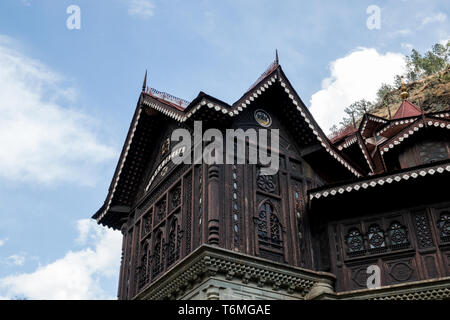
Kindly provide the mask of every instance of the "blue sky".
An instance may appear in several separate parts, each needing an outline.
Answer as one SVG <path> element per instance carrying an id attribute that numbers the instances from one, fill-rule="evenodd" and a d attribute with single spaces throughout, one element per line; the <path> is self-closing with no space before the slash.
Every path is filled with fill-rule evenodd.
<path id="1" fill-rule="evenodd" d="M 191 101 L 200 90 L 230 103 L 238 99 L 274 59 L 275 47 L 279 52 L 281 65 L 297 91 L 325 131 L 340 119 L 344 108 L 359 98 L 373 99 L 380 83 L 393 81 L 393 76 L 404 71 L 403 57 L 413 47 L 423 52 L 435 44 L 449 39 L 449 1 L 295 1 L 255 1 L 59 0 L 1 0 L 0 5 L 0 199 L 0 298 L 61 299 L 112 299 L 116 297 L 121 240 L 120 233 L 98 227 L 89 218 L 103 203 L 138 98 L 145 70 L 149 70 L 149 85 Z M 81 10 L 81 30 L 68 30 L 66 8 L 77 4 Z M 377 5 L 381 10 L 380 29 L 367 29 L 367 7 Z"/>

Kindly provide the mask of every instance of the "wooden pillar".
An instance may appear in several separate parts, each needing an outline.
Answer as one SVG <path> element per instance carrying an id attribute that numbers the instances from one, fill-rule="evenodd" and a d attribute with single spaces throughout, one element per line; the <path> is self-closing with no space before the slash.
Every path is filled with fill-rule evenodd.
<path id="1" fill-rule="evenodd" d="M 219 194 L 220 190 L 219 181 L 219 166 L 215 164 L 208 166 L 208 244 L 215 245 L 219 245 L 219 227 L 220 207 Z"/>

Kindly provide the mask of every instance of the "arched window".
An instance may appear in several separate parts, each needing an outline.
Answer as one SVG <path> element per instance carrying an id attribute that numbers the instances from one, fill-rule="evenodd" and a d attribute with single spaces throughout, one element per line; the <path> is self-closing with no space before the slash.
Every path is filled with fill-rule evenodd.
<path id="1" fill-rule="evenodd" d="M 450 212 L 446 211 L 441 213 L 440 218 L 438 222 L 438 226 L 440 230 L 440 235 L 441 241 L 446 242 L 450 242 Z"/>
<path id="2" fill-rule="evenodd" d="M 409 244 L 406 227 L 402 225 L 398 222 L 395 221 L 391 223 L 391 224 L 388 232 L 392 248 L 395 249 L 402 248 L 408 245 Z"/>
<path id="3" fill-rule="evenodd" d="M 153 254 L 152 258 L 153 262 L 152 273 L 152 278 L 156 277 L 159 273 L 163 271 L 164 254 L 163 245 L 163 235 L 162 231 L 159 231 L 156 235 L 153 250 Z"/>
<path id="4" fill-rule="evenodd" d="M 363 237 L 360 231 L 356 228 L 353 228 L 349 230 L 349 231 L 346 238 L 346 242 L 348 247 L 348 253 L 351 254 L 360 253 L 364 251 L 364 244 Z"/>
<path id="5" fill-rule="evenodd" d="M 153 212 L 151 211 L 144 215 L 142 226 L 142 233 L 141 237 L 144 235 L 146 235 L 151 232 L 152 226 L 152 216 Z"/>
<path id="6" fill-rule="evenodd" d="M 149 275 L 148 268 L 147 263 L 148 265 L 148 256 L 149 242 L 147 239 L 143 244 L 141 251 L 140 263 L 138 272 L 139 284 L 139 289 L 140 289 L 148 283 L 149 279 Z"/>
<path id="7" fill-rule="evenodd" d="M 385 240 L 384 233 L 381 229 L 377 224 L 374 224 L 369 227 L 368 233 L 368 237 L 369 249 L 372 249 L 370 250 L 385 248 L 386 246 Z"/>
<path id="8" fill-rule="evenodd" d="M 174 262 L 178 260 L 180 256 L 181 244 L 181 232 L 180 227 L 178 223 L 178 219 L 175 217 L 172 221 L 170 225 L 169 233 L 168 246 L 168 252 L 167 267 L 171 266 Z"/>
<path id="9" fill-rule="evenodd" d="M 282 234 L 281 225 L 278 218 L 274 212 L 273 205 L 267 200 L 261 207 L 259 212 L 257 225 L 258 229 L 258 239 L 260 246 L 271 247 L 275 249 L 282 249 Z"/>

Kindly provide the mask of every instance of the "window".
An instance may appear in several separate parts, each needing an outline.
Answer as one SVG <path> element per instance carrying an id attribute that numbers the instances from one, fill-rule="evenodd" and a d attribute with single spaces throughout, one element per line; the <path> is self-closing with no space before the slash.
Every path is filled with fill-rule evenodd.
<path id="1" fill-rule="evenodd" d="M 407 235 L 407 231 L 405 227 L 398 222 L 394 221 L 390 226 L 388 232 L 392 248 L 395 249 L 407 247 L 409 243 Z"/>
<path id="2" fill-rule="evenodd" d="M 143 218 L 142 225 L 141 237 L 143 237 L 150 233 L 152 228 L 152 212 L 150 209 L 150 212 L 146 213 Z"/>
<path id="3" fill-rule="evenodd" d="M 138 272 L 139 276 L 139 289 L 141 289 L 144 285 L 148 283 L 149 279 L 149 277 L 147 265 L 149 243 L 148 240 L 145 240 L 141 250 L 141 254 L 139 270 Z"/>
<path id="4" fill-rule="evenodd" d="M 181 234 L 180 227 L 178 223 L 178 219 L 174 218 L 171 223 L 170 226 L 168 243 L 168 247 L 169 253 L 168 251 L 167 267 L 171 266 L 174 262 L 178 260 L 180 256 L 181 242 Z"/>
<path id="5" fill-rule="evenodd" d="M 364 252 L 364 243 L 362 235 L 358 229 L 357 228 L 353 228 L 349 230 L 349 231 L 346 238 L 346 242 L 348 247 L 348 253 L 351 254 Z"/>
<path id="6" fill-rule="evenodd" d="M 374 224 L 369 227 L 368 233 L 368 237 L 369 249 L 372 250 L 383 248 L 386 246 L 385 241 L 384 233 L 381 229 L 377 224 Z"/>
<path id="7" fill-rule="evenodd" d="M 450 212 L 446 211 L 445 211 L 440 214 L 440 218 L 438 221 L 438 226 L 440 230 L 440 235 L 441 241 L 445 242 L 449 242 L 450 240 Z"/>
<path id="8" fill-rule="evenodd" d="M 181 185 L 177 185 L 173 190 L 172 189 L 169 196 L 171 200 L 170 201 L 170 210 L 172 210 L 178 207 L 181 203 Z"/>
<path id="9" fill-rule="evenodd" d="M 267 200 L 261 207 L 258 218 L 257 226 L 258 228 L 258 240 L 261 246 L 271 247 L 275 249 L 282 249 L 281 225 L 277 216 L 275 215 L 273 205 Z"/>
<path id="10" fill-rule="evenodd" d="M 155 207 L 155 225 L 158 221 L 159 222 L 165 218 L 166 214 L 166 201 L 165 196 Z"/>
<path id="11" fill-rule="evenodd" d="M 159 273 L 163 271 L 164 254 L 163 247 L 163 236 L 162 231 L 159 231 L 156 236 L 153 251 L 153 259 L 152 278 L 156 277 Z"/>

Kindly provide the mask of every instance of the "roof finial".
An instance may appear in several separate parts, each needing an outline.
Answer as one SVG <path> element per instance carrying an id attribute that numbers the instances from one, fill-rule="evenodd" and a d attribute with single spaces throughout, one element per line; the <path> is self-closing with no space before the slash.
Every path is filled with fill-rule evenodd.
<path id="1" fill-rule="evenodd" d="M 278 51 L 276 48 L 276 57 L 275 61 L 276 65 L 279 65 L 279 60 Z"/>
<path id="2" fill-rule="evenodd" d="M 143 93 L 144 92 L 146 91 L 147 83 L 147 70 L 146 70 L 144 79 L 142 89 Z"/>
<path id="3" fill-rule="evenodd" d="M 407 99 L 409 95 L 407 91 L 406 92 L 406 87 L 404 82 L 403 79 L 403 75 L 401 78 L 401 92 L 402 90 L 401 95 L 402 99 L 405 100 Z"/>

